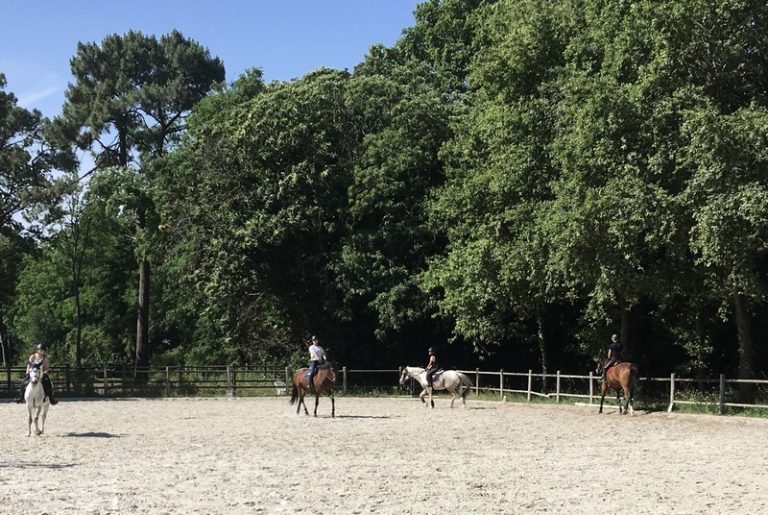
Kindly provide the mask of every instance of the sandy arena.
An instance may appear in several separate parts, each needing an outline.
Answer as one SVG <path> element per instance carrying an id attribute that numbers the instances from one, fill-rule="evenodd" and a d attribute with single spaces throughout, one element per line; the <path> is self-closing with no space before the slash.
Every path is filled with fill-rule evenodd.
<path id="1" fill-rule="evenodd" d="M 431 412 L 414 399 L 337 398 L 337 417 L 331 420 L 329 399 L 321 399 L 318 418 L 298 416 L 285 398 L 63 401 L 49 411 L 45 435 L 27 437 L 26 407 L 13 404 L 0 404 L 0 514 L 240 514 L 263 513 L 651 513 L 655 514 L 768 513 L 768 419 L 656 413 L 620 417 L 612 405 L 602 417 L 588 408 L 468 401 L 468 409 L 449 409 L 447 397 L 440 396 Z"/>

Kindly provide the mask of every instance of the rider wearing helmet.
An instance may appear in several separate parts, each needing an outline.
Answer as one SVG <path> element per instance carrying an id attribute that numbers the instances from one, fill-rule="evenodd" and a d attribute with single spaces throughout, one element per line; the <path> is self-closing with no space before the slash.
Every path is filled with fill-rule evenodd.
<path id="1" fill-rule="evenodd" d="M 314 379 L 318 366 L 326 361 L 326 354 L 324 349 L 320 345 L 318 336 L 313 335 L 311 339 L 311 344 L 309 348 L 310 357 L 309 380 L 310 392 L 314 393 Z"/>
<path id="2" fill-rule="evenodd" d="M 439 365 L 435 350 L 432 346 L 428 349 L 429 359 L 428 363 L 425 368 L 426 372 L 426 377 L 427 383 L 429 387 L 433 387 L 433 378 L 435 374 L 439 369 Z"/>
<path id="3" fill-rule="evenodd" d="M 43 343 L 37 343 L 35 352 L 28 359 L 25 378 L 22 380 L 19 397 L 14 401 L 17 403 L 23 403 L 26 389 L 29 382 L 29 375 L 30 369 L 34 367 L 41 368 L 43 375 L 43 386 L 45 394 L 49 399 L 51 406 L 58 403 L 53 394 L 53 386 L 48 374 L 50 363 L 47 353 L 47 346 Z"/>

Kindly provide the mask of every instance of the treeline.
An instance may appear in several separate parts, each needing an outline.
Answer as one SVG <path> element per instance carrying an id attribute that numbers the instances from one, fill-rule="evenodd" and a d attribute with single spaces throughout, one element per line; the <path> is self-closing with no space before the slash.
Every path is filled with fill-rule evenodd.
<path id="1" fill-rule="evenodd" d="M 13 94 L 0 90 L 0 255 L 0 331 L 5 355 L 17 363 L 36 340 L 48 341 L 57 362 L 161 364 L 302 362 L 307 336 L 317 332 L 334 357 L 350 366 L 386 367 L 424 361 L 427 346 L 440 346 L 447 366 L 579 371 L 587 368 L 613 332 L 620 333 L 628 354 L 646 374 L 726 372 L 744 377 L 763 376 L 768 367 L 766 306 L 768 218 L 768 7 L 760 1 L 431 0 L 418 6 L 415 22 L 393 47 L 375 46 L 352 72 L 321 68 L 293 81 L 265 83 L 257 67 L 225 86 L 223 63 L 200 44 L 176 32 L 159 38 L 133 32 L 78 46 L 61 116 L 51 121 L 18 106 Z M 91 154 L 94 167 L 85 170 L 83 152 Z"/>

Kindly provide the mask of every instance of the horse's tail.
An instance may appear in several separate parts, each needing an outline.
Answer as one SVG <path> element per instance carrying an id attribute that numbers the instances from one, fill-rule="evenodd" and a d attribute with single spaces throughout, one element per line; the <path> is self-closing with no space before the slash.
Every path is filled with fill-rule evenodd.
<path id="1" fill-rule="evenodd" d="M 470 389 L 474 386 L 470 378 L 464 374 L 459 372 L 458 375 L 460 379 L 461 383 L 460 390 L 461 388 L 461 396 L 464 400 L 468 394 L 472 390 Z"/>
<path id="2" fill-rule="evenodd" d="M 298 389 L 295 383 L 294 383 L 292 387 L 292 392 L 291 397 L 289 403 L 291 406 L 298 398 Z"/>
<path id="3" fill-rule="evenodd" d="M 638 387 L 638 382 L 639 370 L 637 365 L 633 363 L 630 367 L 631 375 L 631 396 L 633 397 L 637 393 Z"/>

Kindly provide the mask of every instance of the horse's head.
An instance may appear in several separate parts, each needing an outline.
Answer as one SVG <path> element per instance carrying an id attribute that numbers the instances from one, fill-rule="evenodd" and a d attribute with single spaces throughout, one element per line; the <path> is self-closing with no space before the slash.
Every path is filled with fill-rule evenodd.
<path id="1" fill-rule="evenodd" d="M 602 374 L 603 369 L 605 364 L 606 363 L 608 358 L 604 356 L 598 356 L 594 358 L 596 365 L 595 373 L 598 374 Z"/>
<path id="2" fill-rule="evenodd" d="M 335 382 L 337 374 L 338 366 L 336 362 L 331 360 L 328 364 L 328 375 L 329 379 L 333 382 Z"/>
<path id="3" fill-rule="evenodd" d="M 410 377 L 408 372 L 407 367 L 403 366 L 399 381 L 399 383 L 401 386 L 405 384 L 408 380 Z"/>
<path id="4" fill-rule="evenodd" d="M 32 366 L 29 371 L 30 383 L 34 385 L 39 381 L 42 375 L 41 367 L 37 366 Z"/>

